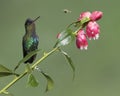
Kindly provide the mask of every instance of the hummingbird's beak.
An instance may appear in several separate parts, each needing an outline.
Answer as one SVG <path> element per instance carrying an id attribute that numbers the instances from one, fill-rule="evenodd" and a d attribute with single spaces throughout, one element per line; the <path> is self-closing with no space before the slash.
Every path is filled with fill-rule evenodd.
<path id="1" fill-rule="evenodd" d="M 39 15 L 37 18 L 33 20 L 33 23 L 41 17 Z"/>

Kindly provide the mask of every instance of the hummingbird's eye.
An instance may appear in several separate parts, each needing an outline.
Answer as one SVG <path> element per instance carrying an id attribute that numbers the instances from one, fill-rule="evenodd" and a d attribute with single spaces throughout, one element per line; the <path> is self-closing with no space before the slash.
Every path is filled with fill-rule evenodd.
<path id="1" fill-rule="evenodd" d="M 31 22 L 30 22 L 25 25 L 28 26 L 29 26 L 33 23 Z"/>
<path id="2" fill-rule="evenodd" d="M 31 25 L 31 23 L 29 23 L 26 25 Z"/>
<path id="3" fill-rule="evenodd" d="M 27 19 L 25 23 L 25 26 L 28 26 L 32 24 L 33 22 L 33 20 L 29 19 Z"/>

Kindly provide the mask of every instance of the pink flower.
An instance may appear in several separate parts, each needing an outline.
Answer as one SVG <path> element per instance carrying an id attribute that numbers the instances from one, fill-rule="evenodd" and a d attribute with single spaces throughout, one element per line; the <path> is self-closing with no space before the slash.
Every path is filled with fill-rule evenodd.
<path id="1" fill-rule="evenodd" d="M 84 49 L 87 50 L 88 44 L 85 33 L 84 34 L 84 29 L 83 31 L 82 29 L 78 31 L 76 38 L 76 44 L 77 48 L 82 49 L 80 50 Z"/>
<path id="2" fill-rule="evenodd" d="M 86 33 L 89 39 L 93 38 L 94 40 L 99 38 L 100 29 L 98 24 L 94 21 L 90 21 L 87 26 L 86 29 Z"/>
<path id="3" fill-rule="evenodd" d="M 85 12 L 81 13 L 79 18 L 78 19 L 79 21 L 83 19 L 84 18 L 90 18 L 91 14 L 91 13 L 87 11 L 88 12 Z"/>
<path id="4" fill-rule="evenodd" d="M 90 17 L 91 20 L 94 21 L 98 20 L 102 17 L 103 13 L 100 11 L 96 11 L 92 12 L 92 13 Z"/>

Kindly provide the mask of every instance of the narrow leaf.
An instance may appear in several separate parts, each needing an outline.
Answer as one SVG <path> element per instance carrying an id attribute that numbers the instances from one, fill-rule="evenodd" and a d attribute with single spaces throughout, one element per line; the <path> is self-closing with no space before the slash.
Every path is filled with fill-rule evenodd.
<path id="1" fill-rule="evenodd" d="M 36 79 L 33 74 L 29 74 L 28 79 L 28 83 L 26 84 L 32 87 L 37 87 L 39 84 L 37 80 Z"/>
<path id="2" fill-rule="evenodd" d="M 47 74 L 43 72 L 41 72 L 45 77 L 47 81 L 46 90 L 46 92 L 52 89 L 54 85 L 54 82 L 51 77 Z"/>
<path id="3" fill-rule="evenodd" d="M 21 60 L 19 61 L 17 65 L 14 69 L 14 72 L 20 65 L 20 64 L 24 63 L 26 61 L 34 55 L 39 51 L 41 50 L 39 49 L 37 50 L 35 50 L 31 52 L 27 55 Z"/>
<path id="4" fill-rule="evenodd" d="M 75 76 L 75 68 L 73 62 L 71 58 L 67 53 L 60 49 L 60 52 L 63 54 L 70 65 L 71 69 L 72 67 L 73 73 L 73 80 Z"/>
<path id="5" fill-rule="evenodd" d="M 15 75 L 11 70 L 0 64 L 0 77 L 8 76 L 11 75 Z"/>
<path id="6" fill-rule="evenodd" d="M 58 35 L 58 39 L 54 47 L 57 47 L 64 46 L 70 43 L 74 38 L 74 36 L 72 32 L 74 32 L 72 30 L 68 29 L 62 32 Z"/>

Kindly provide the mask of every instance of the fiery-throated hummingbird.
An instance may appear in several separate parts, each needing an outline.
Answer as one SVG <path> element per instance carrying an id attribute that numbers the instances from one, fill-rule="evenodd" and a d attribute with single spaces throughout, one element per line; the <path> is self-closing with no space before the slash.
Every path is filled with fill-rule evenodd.
<path id="1" fill-rule="evenodd" d="M 38 45 L 39 41 L 38 39 L 39 39 L 36 33 L 35 26 L 35 21 L 41 16 L 38 17 L 35 19 L 34 20 L 30 19 L 30 18 L 25 21 L 25 36 L 24 34 L 22 42 L 23 50 L 23 57 L 24 57 L 30 53 L 31 52 L 37 49 L 38 49 Z M 33 63 L 33 62 L 35 59 L 37 54 L 34 55 L 26 61 L 23 63 Z"/>

